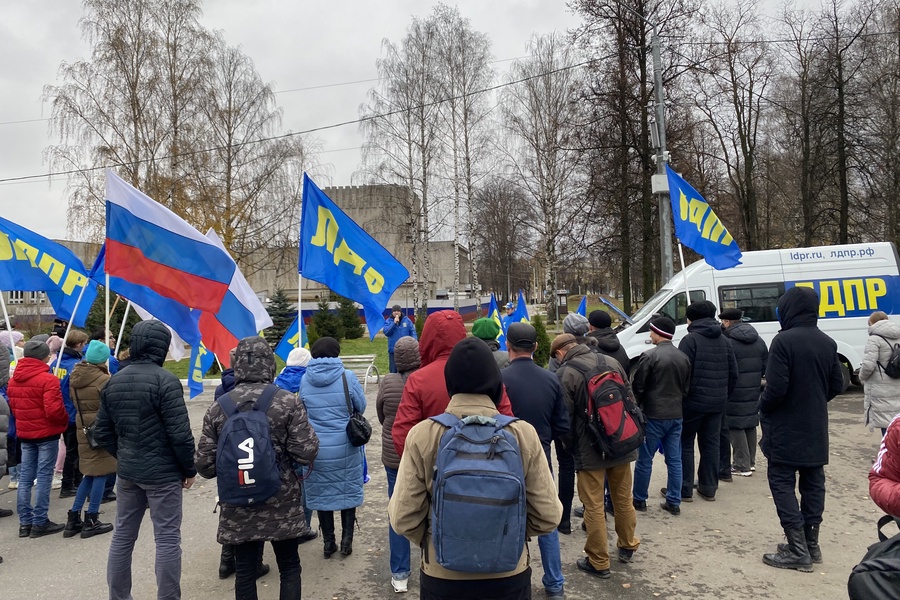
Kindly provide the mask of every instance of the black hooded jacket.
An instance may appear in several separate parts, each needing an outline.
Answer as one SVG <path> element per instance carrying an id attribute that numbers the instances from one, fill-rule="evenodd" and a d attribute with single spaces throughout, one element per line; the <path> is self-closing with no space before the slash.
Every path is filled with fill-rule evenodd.
<path id="1" fill-rule="evenodd" d="M 819 297 L 811 288 L 795 287 L 788 290 L 778 302 L 778 313 L 782 328 L 772 342 L 766 370 L 766 387 L 760 398 L 759 406 L 763 436 L 760 445 L 769 462 L 804 467 L 818 467 L 828 463 L 828 423 L 827 402 L 842 390 L 843 379 L 835 342 L 817 327 Z"/>
<path id="2" fill-rule="evenodd" d="M 114 375 L 101 391 L 101 406 L 96 420 L 94 433 L 96 441 L 117 458 L 117 472 L 120 477 L 132 482 L 149 485 L 175 482 L 196 476 L 194 461 L 194 440 L 184 399 L 183 387 L 176 376 L 162 368 L 171 338 L 169 330 L 158 320 L 146 320 L 135 325 L 131 334 L 130 348 L 131 364 Z"/>
<path id="3" fill-rule="evenodd" d="M 599 353 L 613 358 L 618 361 L 627 375 L 630 374 L 630 362 L 627 353 L 615 333 L 611 328 L 604 328 L 591 331 L 585 336 L 596 343 L 596 349 Z"/>
<path id="4" fill-rule="evenodd" d="M 714 318 L 702 318 L 690 323 L 688 330 L 689 334 L 680 342 L 679 349 L 686 354 L 691 363 L 691 377 L 690 390 L 683 404 L 684 410 L 699 413 L 710 413 L 723 412 L 736 385 L 738 373 L 736 359 L 730 340 L 723 335 L 720 324 Z"/>
<path id="5" fill-rule="evenodd" d="M 737 362 L 738 374 L 737 384 L 729 399 L 726 413 L 728 429 L 749 429 L 757 426 L 759 422 L 758 405 L 761 379 L 766 370 L 768 351 L 766 345 L 752 325 L 741 322 L 724 330 L 724 334 L 730 339 Z"/>

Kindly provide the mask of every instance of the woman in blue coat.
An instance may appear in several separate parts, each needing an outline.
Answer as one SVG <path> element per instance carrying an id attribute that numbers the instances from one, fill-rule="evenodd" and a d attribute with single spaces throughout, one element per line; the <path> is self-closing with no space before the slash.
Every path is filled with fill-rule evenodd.
<path id="1" fill-rule="evenodd" d="M 338 341 L 330 337 L 318 338 L 312 346 L 310 360 L 300 386 L 300 398 L 305 404 L 310 422 L 319 439 L 319 451 L 308 477 L 304 482 L 308 509 L 317 511 L 324 542 L 324 557 L 329 558 L 338 548 L 335 542 L 334 510 L 340 510 L 342 530 L 340 552 L 344 555 L 351 555 L 356 508 L 363 503 L 363 473 L 364 447 L 352 447 L 346 432 L 350 416 L 343 378 L 345 377 L 351 406 L 362 414 L 367 406 L 362 386 L 353 372 L 345 370 L 339 356 L 340 346 Z"/>

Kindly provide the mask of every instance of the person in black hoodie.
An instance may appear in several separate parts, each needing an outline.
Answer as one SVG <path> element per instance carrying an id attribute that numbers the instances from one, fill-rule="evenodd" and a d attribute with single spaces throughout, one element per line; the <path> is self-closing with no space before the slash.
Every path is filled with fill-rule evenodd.
<path id="1" fill-rule="evenodd" d="M 777 308 L 781 329 L 772 342 L 766 372 L 766 387 L 759 399 L 763 437 L 760 446 L 768 461 L 767 476 L 773 500 L 788 543 L 779 545 L 777 553 L 763 555 L 763 563 L 775 567 L 811 572 L 813 562 L 821 563 L 822 556 L 817 539 L 825 503 L 825 480 L 824 465 L 828 463 L 828 418 L 827 403 L 842 390 L 843 378 L 835 341 L 817 328 L 819 297 L 812 288 L 795 287 L 788 290 L 779 300 Z M 799 506 L 795 493 L 798 475 L 801 500 Z"/>
<path id="2" fill-rule="evenodd" d="M 95 442 L 117 458 L 118 492 L 115 528 L 109 551 L 107 578 L 110 600 L 124 600 L 132 597 L 132 555 L 144 515 L 149 507 L 156 545 L 156 561 L 155 568 L 159 598 L 181 598 L 181 534 L 183 490 L 191 488 L 197 473 L 194 462 L 194 442 L 182 385 L 177 377 L 162 367 L 169 348 L 172 333 L 158 320 L 145 320 L 136 324 L 131 332 L 130 345 L 132 364 L 111 377 L 102 390 L 100 408 L 94 427 Z"/>
<path id="3" fill-rule="evenodd" d="M 619 362 L 626 373 L 630 375 L 630 361 L 627 353 L 624 348 L 620 343 L 617 336 L 611 327 L 611 318 L 608 312 L 601 310 L 596 310 L 591 312 L 588 317 L 589 325 L 589 330 L 586 337 L 597 341 L 596 349 L 600 353 L 615 359 Z"/>
<path id="4" fill-rule="evenodd" d="M 737 364 L 730 340 L 722 334 L 721 327 L 714 317 L 715 313 L 714 306 L 706 301 L 697 301 L 687 307 L 688 335 L 679 343 L 679 349 L 692 361 L 690 389 L 683 405 L 682 460 L 683 471 L 682 502 L 692 502 L 694 472 L 694 441 L 696 437 L 700 452 L 698 471 L 698 493 L 703 500 L 713 501 L 718 487 L 720 431 L 728 400 L 735 387 L 737 379 Z"/>
<path id="5" fill-rule="evenodd" d="M 735 475 L 750 477 L 755 469 L 758 417 L 758 404 L 761 380 L 766 368 L 768 356 L 768 348 L 753 326 L 742 321 L 742 310 L 731 308 L 722 311 L 719 317 L 722 322 L 723 333 L 731 340 L 738 367 L 738 378 L 736 386 L 729 399 L 722 427 L 723 437 L 720 442 L 720 479 L 726 480 Z M 732 446 L 734 454 L 732 466 Z"/>

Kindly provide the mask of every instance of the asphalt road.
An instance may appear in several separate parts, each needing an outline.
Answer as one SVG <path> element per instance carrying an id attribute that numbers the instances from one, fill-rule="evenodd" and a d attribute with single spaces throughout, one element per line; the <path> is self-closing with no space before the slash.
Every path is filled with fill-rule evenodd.
<path id="1" fill-rule="evenodd" d="M 647 513 L 638 513 L 637 534 L 642 543 L 631 564 L 622 564 L 613 559 L 611 580 L 600 581 L 575 569 L 575 562 L 582 554 L 584 538 L 579 519 L 573 519 L 573 535 L 560 536 L 567 596 L 570 600 L 604 598 L 665 599 L 845 599 L 848 574 L 876 538 L 875 522 L 881 514 L 868 497 L 867 476 L 880 440 L 861 426 L 862 394 L 857 387 L 847 393 L 830 403 L 831 463 L 826 467 L 827 491 L 825 518 L 819 535 L 825 561 L 809 574 L 766 567 L 760 557 L 783 539 L 765 477 L 766 463 L 760 453 L 755 476 L 721 484 L 716 501 L 683 504 L 681 517 L 670 516 L 652 502 Z M 34 540 L 18 539 L 16 516 L 0 520 L 0 596 L 4 600 L 49 600 L 106 598 L 105 567 L 111 534 L 85 540 L 54 535 Z M 365 502 L 358 512 L 359 525 L 352 556 L 323 559 L 320 539 L 301 546 L 304 598 L 329 600 L 384 599 L 396 597 L 389 582 L 386 509 L 387 483 L 380 461 L 380 429 L 374 414 L 375 387 L 370 389 L 367 415 L 375 428 L 368 451 L 371 480 L 367 485 Z M 233 598 L 233 578 L 221 582 L 217 577 L 219 547 L 216 543 L 215 482 L 200 479 L 185 495 L 184 505 L 182 590 L 184 599 Z M 134 599 L 155 599 L 153 532 L 147 517 L 134 554 Z M 274 571 L 260 580 L 260 600 L 278 598 L 278 580 L 270 547 L 266 556 Z M 196 436 L 211 397 L 209 392 L 187 403 Z M 534 598 L 544 598 L 537 543 L 531 542 Z M 51 518 L 62 522 L 71 503 L 52 495 Z M 666 485 L 663 458 L 657 455 L 650 490 Z M 15 509 L 15 492 L 6 490 L 7 478 L 0 481 L 0 507 Z M 418 598 L 417 554 L 414 548 L 413 571 L 407 598 Z M 114 504 L 106 504 L 101 519 L 113 520 Z M 610 533 L 613 556 L 615 540 Z"/>

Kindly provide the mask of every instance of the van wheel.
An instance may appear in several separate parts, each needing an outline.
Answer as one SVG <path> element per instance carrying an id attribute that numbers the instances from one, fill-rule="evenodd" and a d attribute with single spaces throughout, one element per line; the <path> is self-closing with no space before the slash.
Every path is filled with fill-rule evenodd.
<path id="1" fill-rule="evenodd" d="M 841 369 L 843 381 L 841 393 L 846 393 L 849 388 L 851 384 L 851 377 L 850 372 L 848 367 L 845 363 L 841 363 Z"/>

